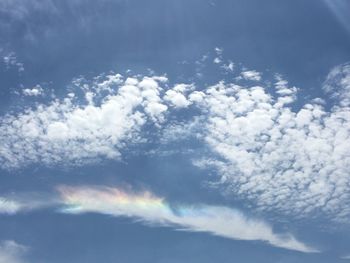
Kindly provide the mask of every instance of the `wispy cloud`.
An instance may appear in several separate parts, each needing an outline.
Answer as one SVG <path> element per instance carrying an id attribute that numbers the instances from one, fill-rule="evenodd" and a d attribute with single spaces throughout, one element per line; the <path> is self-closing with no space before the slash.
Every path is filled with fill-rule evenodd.
<path id="1" fill-rule="evenodd" d="M 64 205 L 63 212 L 77 214 L 89 212 L 99 213 L 111 215 L 118 217 L 123 216 L 134 218 L 142 221 L 148 224 L 171 226 L 177 229 L 196 232 L 207 232 L 219 236 L 232 239 L 245 240 L 259 240 L 264 241 L 273 246 L 304 252 L 316 252 L 318 251 L 299 241 L 290 234 L 280 234 L 274 233 L 270 225 L 261 220 L 249 218 L 240 212 L 231 208 L 219 206 L 197 205 L 189 206 L 183 205 L 172 207 L 163 199 L 155 196 L 148 192 L 140 193 L 128 193 L 116 188 L 98 187 L 60 187 L 59 190 L 62 196 Z"/>
<path id="2" fill-rule="evenodd" d="M 26 251 L 27 253 L 28 248 L 15 242 L 11 240 L 7 240 L 5 241 L 0 242 L 0 263 L 23 263 L 28 262 L 28 261 L 24 259 L 24 255 Z"/>
<path id="3" fill-rule="evenodd" d="M 349 1 L 343 0 L 324 0 L 324 1 L 333 13 L 338 20 L 345 28 L 350 34 L 350 21 L 349 14 L 348 10 L 350 9 L 350 5 Z"/>
<path id="4" fill-rule="evenodd" d="M 21 210 L 22 208 L 22 204 L 19 202 L 6 198 L 0 197 L 0 214 L 14 214 Z"/>
<path id="5" fill-rule="evenodd" d="M 2 59 L 5 66 L 8 70 L 12 68 L 18 69 L 16 70 L 19 72 L 23 72 L 24 70 L 24 65 L 22 62 L 18 61 L 18 59 L 15 53 L 14 52 L 10 52 L 6 54 L 2 54 L 0 51 L 0 55 L 4 56 L 3 57 Z"/>
<path id="6" fill-rule="evenodd" d="M 248 70 L 250 71 L 245 71 L 241 72 L 241 76 L 246 80 L 256 81 L 260 81 L 262 77 L 261 75 L 262 75 L 261 73 L 254 70 Z"/>
<path id="7" fill-rule="evenodd" d="M 54 209 L 56 212 L 70 214 L 98 213 L 118 217 L 128 217 L 137 221 L 142 222 L 148 225 L 173 227 L 178 230 L 194 232 L 206 232 L 214 235 L 236 240 L 244 240 L 248 241 L 257 240 L 265 242 L 276 247 L 308 253 L 318 252 L 319 251 L 303 243 L 295 238 L 292 234 L 286 233 L 275 233 L 270 225 L 262 220 L 245 215 L 238 210 L 228 207 L 199 204 L 185 205 L 172 205 L 163 198 L 158 197 L 149 192 L 141 192 L 137 193 L 116 188 L 97 186 L 61 186 L 57 188 L 57 192 L 50 195 L 46 194 L 26 194 L 24 193 L 9 197 L 1 198 L 0 207 L 0 214 L 8 214 L 27 213 L 46 208 Z"/>
<path id="8" fill-rule="evenodd" d="M 350 255 L 343 255 L 345 256 L 341 256 L 340 258 L 346 260 L 350 260 Z"/>

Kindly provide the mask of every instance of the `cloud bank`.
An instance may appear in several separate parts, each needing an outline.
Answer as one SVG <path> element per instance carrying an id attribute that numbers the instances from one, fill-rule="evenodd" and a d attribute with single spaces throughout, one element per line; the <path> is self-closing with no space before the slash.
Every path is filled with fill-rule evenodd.
<path id="1" fill-rule="evenodd" d="M 121 159 L 130 146 L 148 142 L 150 134 L 155 137 L 164 134 L 159 140 L 164 144 L 190 136 L 206 148 L 193 163 L 202 168 L 215 168 L 221 190 L 263 212 L 272 212 L 300 218 L 311 218 L 325 215 L 331 220 L 346 222 L 350 214 L 348 202 L 350 195 L 350 178 L 348 170 L 350 166 L 350 68 L 348 63 L 334 68 L 325 80 L 323 90 L 333 98 L 332 105 L 325 106 L 325 100 L 315 98 L 300 106 L 297 99 L 298 89 L 289 85 L 279 74 L 274 77 L 272 86 L 262 79 L 262 74 L 256 71 L 237 70 L 231 73 L 235 81 L 218 81 L 215 85 L 199 86 L 194 83 L 183 83 L 171 84 L 166 76 L 137 76 L 127 77 L 117 74 L 98 76 L 91 81 L 81 78 L 73 81 L 74 88 L 62 99 L 56 99 L 46 104 L 38 104 L 36 108 L 28 108 L 22 112 L 12 113 L 2 117 L 0 121 L 0 166 L 5 169 L 21 168 L 36 163 L 43 165 L 67 164 L 80 165 L 106 159 Z M 216 50 L 216 55 L 222 59 L 214 65 L 221 69 L 225 62 L 220 51 Z M 245 75 L 250 79 L 239 78 Z"/>
<path id="2" fill-rule="evenodd" d="M 157 125 L 163 121 L 163 114 L 168 108 L 161 100 L 159 96 L 160 88 L 159 84 L 167 80 L 163 77 L 144 77 L 140 80 L 135 78 L 122 79 L 120 74 L 106 76 L 104 80 L 94 82 L 90 88 L 87 84 L 81 84 L 85 98 L 83 103 L 71 92 L 62 100 L 57 99 L 46 105 L 42 103 L 35 108 L 30 108 L 21 113 L 4 116 L 0 121 L 0 142 L 2 146 L 0 150 L 0 165 L 4 168 L 22 167 L 32 163 L 40 163 L 46 165 L 51 165 L 59 163 L 84 163 L 88 161 L 95 161 L 100 158 L 118 159 L 122 148 L 141 141 L 139 132 L 144 124 L 149 121 Z M 74 82 L 78 86 L 78 79 Z M 100 93 L 105 93 L 102 97 Z"/>
<path id="3" fill-rule="evenodd" d="M 231 84 L 220 83 L 209 88 L 204 92 L 203 99 L 200 106 L 206 113 L 203 119 L 204 141 L 215 155 L 197 163 L 202 166 L 213 166 L 218 169 L 223 185 L 227 186 L 228 193 L 252 202 L 258 209 L 303 217 L 312 217 L 321 212 L 337 219 L 345 221 L 350 214 L 350 208 L 348 204 L 350 178 L 348 168 L 350 164 L 350 141 L 349 74 L 347 65 L 333 69 L 327 79 L 326 88 L 330 93 L 333 86 L 337 102 L 328 112 L 318 99 L 306 104 L 299 110 L 293 111 L 289 104 L 296 102 L 296 88 L 288 86 L 288 82 L 277 76 L 275 87 L 276 97 L 260 86 L 247 88 Z"/>

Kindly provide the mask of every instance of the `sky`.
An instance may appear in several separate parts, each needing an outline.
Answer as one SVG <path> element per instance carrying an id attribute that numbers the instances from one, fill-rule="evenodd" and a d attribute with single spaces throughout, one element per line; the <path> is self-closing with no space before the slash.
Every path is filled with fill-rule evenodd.
<path id="1" fill-rule="evenodd" d="M 291 1 L 261 0 L 99 0 L 0 0 L 0 263 L 128 263 L 229 262 L 252 263 L 333 263 L 350 261 L 350 64 L 350 2 L 346 0 L 297 0 Z"/>

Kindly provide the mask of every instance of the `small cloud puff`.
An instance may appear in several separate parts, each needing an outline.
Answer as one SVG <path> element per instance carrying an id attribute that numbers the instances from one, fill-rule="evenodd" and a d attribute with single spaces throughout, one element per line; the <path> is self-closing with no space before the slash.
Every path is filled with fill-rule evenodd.
<path id="1" fill-rule="evenodd" d="M 44 91 L 43 92 L 43 88 L 39 85 L 36 85 L 36 86 L 30 89 L 30 88 L 23 89 L 22 93 L 24 94 L 22 95 L 29 96 L 37 96 L 42 95 Z"/>
<path id="2" fill-rule="evenodd" d="M 260 81 L 262 77 L 262 74 L 261 73 L 254 70 L 249 70 L 251 71 L 245 71 L 241 72 L 241 77 L 246 80 L 255 81 Z"/>

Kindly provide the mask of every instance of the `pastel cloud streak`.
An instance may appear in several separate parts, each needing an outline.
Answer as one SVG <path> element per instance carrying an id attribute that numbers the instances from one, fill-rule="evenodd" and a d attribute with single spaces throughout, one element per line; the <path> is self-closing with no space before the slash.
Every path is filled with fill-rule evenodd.
<path id="1" fill-rule="evenodd" d="M 247 217 L 238 211 L 227 207 L 202 205 L 198 206 L 187 206 L 183 205 L 173 208 L 163 199 L 155 196 L 148 192 L 134 194 L 125 192 L 116 188 L 100 187 L 60 187 L 59 191 L 63 200 L 64 205 L 63 212 L 77 214 L 91 212 L 110 215 L 118 217 L 123 216 L 134 218 L 149 224 L 175 227 L 177 229 L 195 232 L 207 232 L 219 236 L 232 239 L 245 240 L 259 240 L 264 241 L 273 246 L 304 252 L 316 252 L 318 251 L 302 243 L 289 234 L 278 234 L 274 233 L 270 225 L 261 220 L 253 219 Z"/>
<path id="2" fill-rule="evenodd" d="M 24 193 L 16 196 L 1 198 L 0 214 L 14 215 L 20 213 L 29 213 L 46 208 L 54 209 L 57 213 L 74 214 L 96 213 L 118 217 L 128 217 L 137 221 L 142 222 L 147 225 L 172 227 L 178 230 L 194 232 L 206 232 L 218 236 L 235 240 L 256 240 L 265 242 L 276 247 L 308 253 L 315 253 L 319 251 L 303 243 L 295 238 L 292 234 L 286 233 L 275 233 L 270 225 L 263 220 L 250 217 L 235 209 L 222 206 L 216 206 L 200 204 L 194 205 L 179 205 L 173 206 L 164 199 L 156 196 L 149 192 L 128 192 L 118 188 L 95 186 L 59 186 L 56 193 L 51 196 L 40 194 L 33 195 Z"/>

